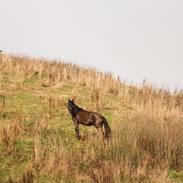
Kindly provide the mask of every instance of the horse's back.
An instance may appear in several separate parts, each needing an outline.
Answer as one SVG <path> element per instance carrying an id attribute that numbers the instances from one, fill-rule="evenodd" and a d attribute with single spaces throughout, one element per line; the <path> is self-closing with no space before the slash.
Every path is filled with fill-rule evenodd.
<path id="1" fill-rule="evenodd" d="M 91 126 L 93 125 L 98 126 L 98 124 L 102 124 L 102 123 L 105 119 L 105 117 L 99 113 L 95 112 L 92 112 L 84 110 L 82 111 L 80 111 L 77 115 L 76 117 L 79 123 L 86 126 Z"/>
<path id="2" fill-rule="evenodd" d="M 80 125 L 81 124 L 86 126 L 90 126 L 94 125 L 94 120 L 91 113 L 92 112 L 86 111 L 82 110 L 84 111 L 79 112 L 76 117 Z"/>

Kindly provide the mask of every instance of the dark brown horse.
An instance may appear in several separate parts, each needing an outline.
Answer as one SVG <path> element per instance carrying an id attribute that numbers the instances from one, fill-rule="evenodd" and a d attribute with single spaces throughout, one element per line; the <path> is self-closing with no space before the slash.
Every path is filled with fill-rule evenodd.
<path id="1" fill-rule="evenodd" d="M 107 121 L 105 117 L 98 113 L 94 112 L 90 112 L 83 109 L 78 106 L 74 103 L 74 101 L 69 99 L 68 102 L 67 106 L 68 110 L 72 117 L 72 119 L 74 123 L 75 127 L 76 137 L 78 139 L 80 139 L 79 128 L 79 124 L 81 124 L 87 126 L 92 126 L 92 125 L 96 127 L 97 131 L 99 132 L 102 137 L 103 141 L 109 139 L 111 135 L 111 130 Z M 103 130 L 103 124 L 104 126 L 104 133 Z"/>

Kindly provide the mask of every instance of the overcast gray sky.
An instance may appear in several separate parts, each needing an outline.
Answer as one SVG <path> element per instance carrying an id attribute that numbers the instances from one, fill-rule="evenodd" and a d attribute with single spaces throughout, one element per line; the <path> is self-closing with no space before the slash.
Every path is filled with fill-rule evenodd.
<path id="1" fill-rule="evenodd" d="M 183 0 L 0 0 L 0 49 L 10 53 L 23 54 L 31 56 L 41 56 L 49 58 L 57 58 L 71 61 L 86 66 L 93 66 L 101 70 L 111 71 L 115 76 L 119 75 L 125 81 L 137 83 L 142 83 L 143 78 L 159 86 L 183 88 Z"/>

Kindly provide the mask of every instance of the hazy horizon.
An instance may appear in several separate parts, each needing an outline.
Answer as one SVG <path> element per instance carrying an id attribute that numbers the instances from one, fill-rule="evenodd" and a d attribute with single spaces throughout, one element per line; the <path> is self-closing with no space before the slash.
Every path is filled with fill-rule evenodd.
<path id="1" fill-rule="evenodd" d="M 107 71 L 113 73 L 116 77 L 119 75 L 121 79 L 127 82 L 140 83 L 145 79 L 150 83 L 162 87 L 170 88 L 172 90 L 175 88 L 183 89 L 183 76 L 182 72 L 183 64 L 183 56 L 182 52 L 183 48 L 183 25 L 182 21 L 183 15 L 183 2 L 180 0 L 141 0 L 137 1 L 133 0 L 127 1 L 114 0 L 114 1 L 95 0 L 91 1 L 87 0 L 80 0 L 76 1 L 72 0 L 63 1 L 55 0 L 46 0 L 48 1 L 38 0 L 27 1 L 20 0 L 12 1 L 9 0 L 1 2 L 0 11 L 1 20 L 0 39 L 0 48 L 5 52 L 36 57 L 54 58 L 72 62 L 84 66 L 89 66 L 94 67 L 102 71 Z"/>

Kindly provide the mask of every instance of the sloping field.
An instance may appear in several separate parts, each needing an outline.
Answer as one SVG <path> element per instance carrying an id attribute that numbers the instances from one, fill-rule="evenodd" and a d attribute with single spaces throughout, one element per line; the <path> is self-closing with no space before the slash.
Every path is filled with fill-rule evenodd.
<path id="1" fill-rule="evenodd" d="M 17 56 L 0 54 L 0 182 L 7 183 L 21 182 L 19 183 L 44 182 L 48 183 L 63 182 L 73 183 L 76 182 L 87 182 L 109 183 L 113 182 L 136 183 L 156 183 L 183 182 L 183 94 L 180 90 L 172 94 L 166 90 L 154 88 L 145 83 L 139 88 L 121 82 L 108 73 L 102 73 L 93 69 L 80 68 L 79 66 L 67 63 Z M 78 141 L 75 137 L 74 126 L 66 107 L 68 98 L 73 98 L 78 105 L 88 110 L 97 111 L 103 114 L 108 120 L 112 130 L 112 138 L 109 144 L 105 148 L 101 143 L 100 139 L 95 128 L 80 126 L 82 139 Z"/>

